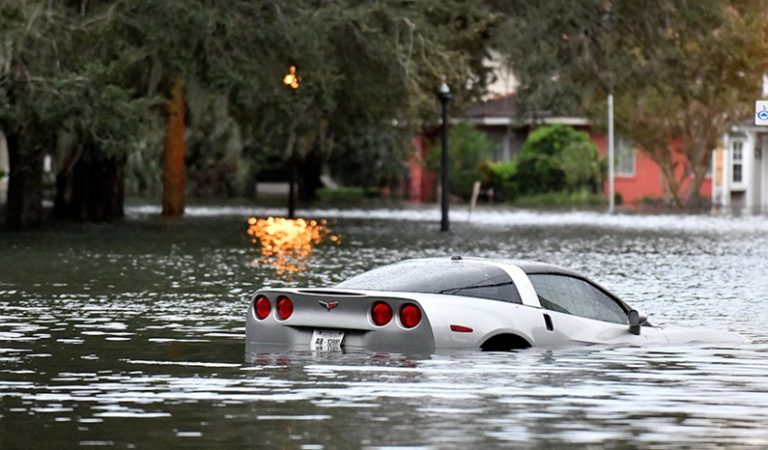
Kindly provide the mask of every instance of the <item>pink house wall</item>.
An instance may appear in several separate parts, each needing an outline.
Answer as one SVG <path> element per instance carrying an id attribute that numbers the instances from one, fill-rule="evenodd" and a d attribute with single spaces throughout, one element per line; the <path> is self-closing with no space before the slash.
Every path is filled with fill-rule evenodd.
<path id="1" fill-rule="evenodd" d="M 646 199 L 663 199 L 665 195 L 665 188 L 661 168 L 644 152 L 639 150 L 635 152 L 636 158 L 636 168 L 634 176 L 615 176 L 615 191 L 621 195 L 624 203 L 638 203 Z M 607 156 L 607 140 L 605 135 L 598 133 L 590 133 L 590 137 L 595 144 L 601 156 Z M 683 176 L 684 156 L 678 151 L 681 145 L 680 141 L 672 144 L 675 149 L 675 161 L 679 163 L 676 172 L 676 176 L 679 180 Z M 712 183 L 711 177 L 707 177 L 701 185 L 700 192 L 701 197 L 707 198 L 711 195 Z M 683 183 L 682 192 L 686 193 L 690 189 L 691 177 L 686 177 Z M 604 192 L 608 192 L 608 179 L 604 183 Z"/>

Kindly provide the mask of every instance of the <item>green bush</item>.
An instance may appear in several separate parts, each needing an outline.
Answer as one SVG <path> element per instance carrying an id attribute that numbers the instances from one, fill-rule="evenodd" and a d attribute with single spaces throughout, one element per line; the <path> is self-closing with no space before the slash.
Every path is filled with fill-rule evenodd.
<path id="1" fill-rule="evenodd" d="M 450 192 L 469 200 L 471 196 L 474 182 L 480 180 L 484 176 L 480 168 L 482 163 L 490 157 L 493 149 L 493 143 L 483 132 L 479 131 L 469 124 L 461 124 L 451 127 L 448 136 L 449 173 Z M 439 170 L 440 166 L 441 149 L 439 143 L 431 147 L 430 153 L 427 164 L 430 169 Z"/>
<path id="2" fill-rule="evenodd" d="M 518 158 L 516 180 L 520 194 L 529 195 L 563 191 L 576 192 L 585 189 L 599 193 L 602 180 L 601 163 L 597 150 L 586 132 L 577 131 L 570 127 L 555 125 L 541 127 L 530 134 Z"/>
<path id="3" fill-rule="evenodd" d="M 516 178 L 517 170 L 517 163 L 513 161 L 495 163 L 485 162 L 481 164 L 480 168 L 482 175 L 482 183 L 485 188 L 492 188 L 495 194 L 495 198 L 501 201 L 512 201 L 518 194 L 518 190 Z"/>
<path id="4" fill-rule="evenodd" d="M 366 195 L 366 191 L 363 187 L 349 186 L 351 187 L 327 188 L 318 189 L 317 194 L 319 200 L 326 203 L 353 203 L 361 201 Z"/>

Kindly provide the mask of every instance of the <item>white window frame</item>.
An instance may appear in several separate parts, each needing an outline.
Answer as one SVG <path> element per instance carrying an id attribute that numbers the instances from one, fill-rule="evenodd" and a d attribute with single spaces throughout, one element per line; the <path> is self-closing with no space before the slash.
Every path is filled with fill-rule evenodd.
<path id="1" fill-rule="evenodd" d="M 629 140 L 618 135 L 615 139 L 615 149 L 616 149 L 614 165 L 615 172 L 615 176 L 620 177 L 635 177 L 637 174 L 637 155 L 636 146 Z M 621 170 L 627 168 L 622 166 L 622 161 L 631 161 L 631 170 Z"/>
<path id="2" fill-rule="evenodd" d="M 731 181 L 734 186 L 742 186 L 744 183 L 744 140 L 737 139 L 739 140 L 733 140 L 731 144 Z M 738 171 L 739 179 L 736 179 L 737 172 L 735 167 L 739 167 L 740 170 Z"/>

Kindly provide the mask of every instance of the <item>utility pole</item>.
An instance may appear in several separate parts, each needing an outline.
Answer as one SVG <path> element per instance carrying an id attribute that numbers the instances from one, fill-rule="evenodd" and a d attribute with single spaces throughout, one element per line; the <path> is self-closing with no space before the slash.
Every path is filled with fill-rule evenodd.
<path id="1" fill-rule="evenodd" d="M 613 97 L 612 93 L 609 93 L 608 98 L 608 170 L 609 186 L 608 213 L 612 215 L 615 211 L 615 185 L 614 162 L 615 149 L 614 148 L 614 122 L 613 101 Z"/>

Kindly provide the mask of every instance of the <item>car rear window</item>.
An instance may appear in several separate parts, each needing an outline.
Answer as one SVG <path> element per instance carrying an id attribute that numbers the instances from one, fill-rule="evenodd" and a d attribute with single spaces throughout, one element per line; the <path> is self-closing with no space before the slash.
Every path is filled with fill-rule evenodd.
<path id="1" fill-rule="evenodd" d="M 522 304 L 519 293 L 511 278 L 505 271 L 493 265 L 479 262 L 462 260 L 418 260 L 416 261 L 407 261 L 375 269 L 356 276 L 337 285 L 339 288 L 439 294 L 473 297 Z"/>

